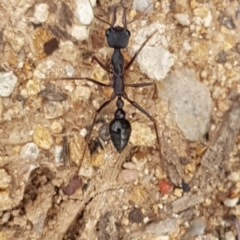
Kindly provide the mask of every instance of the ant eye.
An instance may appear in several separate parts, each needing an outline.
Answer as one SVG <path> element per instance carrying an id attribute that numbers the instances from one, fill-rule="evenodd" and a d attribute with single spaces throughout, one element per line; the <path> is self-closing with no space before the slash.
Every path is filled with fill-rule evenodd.
<path id="1" fill-rule="evenodd" d="M 111 32 L 111 28 L 110 28 L 106 30 L 106 37 L 108 37 L 109 36 Z"/>
<path id="2" fill-rule="evenodd" d="M 128 30 L 125 30 L 127 36 L 130 38 L 131 34 L 132 33 Z"/>

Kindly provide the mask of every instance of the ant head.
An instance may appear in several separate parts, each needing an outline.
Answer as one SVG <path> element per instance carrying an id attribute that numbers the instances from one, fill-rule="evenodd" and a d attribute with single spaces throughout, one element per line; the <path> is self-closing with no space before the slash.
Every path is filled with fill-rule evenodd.
<path id="1" fill-rule="evenodd" d="M 126 48 L 128 44 L 131 34 L 129 30 L 125 28 L 118 26 L 114 27 L 111 27 L 106 30 L 106 35 L 108 46 L 112 48 L 120 48 L 118 49 Z"/>
<path id="2" fill-rule="evenodd" d="M 120 48 L 118 49 L 126 48 L 128 44 L 131 34 L 129 30 L 127 29 L 126 10 L 128 9 L 124 8 L 123 7 L 122 23 L 123 27 L 117 26 L 115 26 L 117 21 L 117 10 L 119 6 L 116 6 L 113 11 L 113 16 L 112 21 L 109 28 L 106 31 L 106 35 L 108 46 L 112 48 Z"/>

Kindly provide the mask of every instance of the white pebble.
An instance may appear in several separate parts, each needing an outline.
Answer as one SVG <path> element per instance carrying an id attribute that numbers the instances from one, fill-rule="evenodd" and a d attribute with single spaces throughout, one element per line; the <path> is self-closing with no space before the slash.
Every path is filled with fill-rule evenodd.
<path id="1" fill-rule="evenodd" d="M 133 9 L 141 12 L 148 13 L 152 12 L 153 10 L 153 3 L 152 5 L 151 0 L 134 0 L 132 6 Z"/>
<path id="2" fill-rule="evenodd" d="M 92 7 L 89 1 L 90 0 L 75 0 L 75 15 L 81 24 L 88 25 L 91 23 L 94 17 Z"/>
<path id="3" fill-rule="evenodd" d="M 4 215 L 2 217 L 2 224 L 7 223 L 10 218 L 11 214 L 10 216 L 10 212 L 8 212 L 4 213 Z"/>
<path id="4" fill-rule="evenodd" d="M 74 75 L 74 67 L 71 65 L 67 65 L 65 69 L 65 70 L 67 77 L 73 77 Z"/>
<path id="5" fill-rule="evenodd" d="M 71 29 L 71 35 L 75 38 L 80 41 L 83 41 L 87 39 L 89 35 L 89 31 L 86 26 L 83 26 L 73 25 Z"/>
<path id="6" fill-rule="evenodd" d="M 235 236 L 232 231 L 229 231 L 224 234 L 224 239 L 227 240 L 235 240 L 236 239 Z"/>
<path id="7" fill-rule="evenodd" d="M 189 26 L 190 24 L 189 16 L 186 14 L 179 13 L 174 15 L 175 18 L 178 22 L 180 24 L 183 26 Z"/>
<path id="8" fill-rule="evenodd" d="M 227 177 L 229 181 L 238 182 L 240 179 L 240 173 L 238 172 L 233 172 Z"/>
<path id="9" fill-rule="evenodd" d="M 32 142 L 25 144 L 22 148 L 20 153 L 20 157 L 25 160 L 26 159 L 28 159 L 33 160 L 37 158 L 39 153 L 39 149 L 37 145 L 33 142 Z"/>
<path id="10" fill-rule="evenodd" d="M 88 132 L 86 128 L 82 128 L 84 129 L 81 129 L 80 134 L 83 138 L 85 138 Z"/>
<path id="11" fill-rule="evenodd" d="M 6 73 L 0 73 L 0 96 L 2 97 L 6 97 L 10 96 L 14 89 L 17 83 L 17 77 L 12 73 L 14 72 L 8 72 Z"/>
<path id="12" fill-rule="evenodd" d="M 183 47 L 186 52 L 188 52 L 192 50 L 192 49 L 191 45 L 190 45 L 188 40 L 184 40 L 183 43 Z"/>
<path id="13" fill-rule="evenodd" d="M 54 152 L 55 162 L 57 163 L 61 163 L 62 161 L 62 153 L 63 147 L 60 145 L 56 145 L 54 148 Z"/>
<path id="14" fill-rule="evenodd" d="M 212 19 L 212 15 L 210 10 L 209 9 L 207 16 L 203 18 L 203 24 L 205 28 L 206 26 L 206 28 L 211 26 Z"/>
<path id="15" fill-rule="evenodd" d="M 230 198 L 232 199 L 228 198 L 224 201 L 224 205 L 228 207 L 235 207 L 237 204 L 239 200 L 239 198 L 237 197 L 235 198 Z"/>
<path id="16" fill-rule="evenodd" d="M 48 18 L 49 12 L 49 7 L 48 5 L 44 3 L 39 3 L 41 4 L 37 4 L 35 7 L 35 11 L 34 14 L 35 22 L 37 23 L 41 23 L 45 22 Z"/>

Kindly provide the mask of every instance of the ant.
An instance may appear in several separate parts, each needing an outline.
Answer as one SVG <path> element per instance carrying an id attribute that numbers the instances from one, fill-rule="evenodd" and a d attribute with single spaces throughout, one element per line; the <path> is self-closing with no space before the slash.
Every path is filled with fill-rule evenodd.
<path id="1" fill-rule="evenodd" d="M 96 61 L 104 70 L 112 75 L 112 79 L 111 83 L 107 84 L 99 82 L 91 78 L 81 78 L 77 77 L 63 78 L 59 78 L 62 80 L 83 80 L 91 82 L 99 86 L 104 87 L 111 87 L 113 90 L 111 97 L 102 104 L 96 112 L 91 126 L 86 138 L 86 142 L 83 153 L 82 157 L 81 162 L 82 163 L 94 124 L 95 124 L 98 114 L 114 100 L 117 98 L 116 105 L 116 109 L 114 117 L 109 126 L 109 131 L 112 143 L 118 152 L 121 153 L 128 143 L 131 133 L 131 124 L 126 118 L 126 114 L 123 109 L 124 103 L 123 99 L 127 101 L 137 109 L 144 114 L 153 122 L 157 139 L 157 143 L 158 147 L 159 155 L 161 162 L 161 166 L 164 173 L 164 166 L 161 154 L 160 143 L 156 120 L 144 109 L 137 103 L 133 100 L 129 99 L 125 91 L 125 87 L 134 87 L 134 88 L 150 86 L 154 86 L 156 91 L 156 85 L 154 82 L 150 82 L 130 84 L 125 83 L 124 75 L 124 71 L 129 69 L 140 52 L 149 40 L 155 33 L 155 32 L 147 38 L 140 48 L 134 55 L 130 61 L 130 62 L 125 65 L 124 58 L 121 49 L 127 48 L 131 34 L 127 28 L 126 11 L 127 9 L 123 7 L 122 26 L 115 26 L 117 19 L 117 9 L 121 6 L 116 6 L 113 10 L 113 16 L 111 24 L 97 17 L 96 18 L 104 23 L 105 23 L 111 26 L 106 30 L 106 37 L 108 46 L 113 49 L 113 53 L 111 59 L 111 70 L 107 67 L 94 55 L 92 59 Z M 130 22 L 129 23 L 133 22 L 136 18 Z M 78 169 L 80 169 L 81 163 Z"/>

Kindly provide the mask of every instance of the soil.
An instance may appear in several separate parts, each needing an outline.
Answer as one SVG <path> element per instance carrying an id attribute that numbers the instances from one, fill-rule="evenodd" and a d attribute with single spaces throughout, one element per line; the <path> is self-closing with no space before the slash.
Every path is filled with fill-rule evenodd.
<path id="1" fill-rule="evenodd" d="M 240 239 L 239 227 L 240 207 L 239 203 L 240 189 L 240 137 L 239 133 L 240 105 L 240 36 L 240 3 L 236 0 L 229 1 L 177 0 L 154 1 L 152 10 L 146 13 L 133 10 L 129 1 L 113 1 L 99 0 L 93 8 L 95 18 L 88 24 L 80 24 L 76 14 L 76 1 L 21 0 L 11 1 L 2 0 L 0 4 L 0 60 L 0 82 L 7 78 L 7 89 L 14 85 L 10 93 L 0 93 L 0 239 L 72 240 L 83 239 L 115 240 L 120 239 L 131 240 Z M 119 154 L 110 140 L 108 128 L 117 106 L 114 100 L 96 116 L 96 112 L 111 96 L 113 88 L 99 86 L 111 82 L 113 74 L 104 70 L 92 57 L 96 56 L 107 69 L 111 69 L 110 61 L 113 50 L 107 46 L 105 32 L 111 19 L 114 7 L 119 5 L 127 7 L 128 28 L 131 33 L 129 45 L 122 51 L 127 64 L 134 55 L 135 39 L 140 29 L 157 22 L 167 27 L 162 36 L 158 31 L 155 35 L 164 37 L 161 43 L 173 57 L 174 63 L 161 80 L 151 79 L 139 67 L 137 60 L 124 72 L 126 84 L 154 81 L 151 87 L 127 88 L 128 97 L 144 108 L 155 120 L 154 121 L 125 100 L 124 110 L 133 130 L 128 145 Z M 208 121 L 207 131 L 196 141 L 190 141 L 172 117 L 168 103 L 161 96 L 167 76 L 173 72 L 191 68 L 199 82 L 207 88 L 211 96 L 212 108 Z M 96 121 L 86 146 L 87 137 L 95 115 Z M 75 77 L 95 79 L 99 84 Z M 43 9 L 42 15 L 38 16 L 35 9 Z M 138 1 L 141 6 L 150 1 Z M 156 140 L 156 128 L 160 143 Z M 14 86 L 15 76 L 18 82 Z M 77 25 L 77 32 L 72 33 Z"/>

